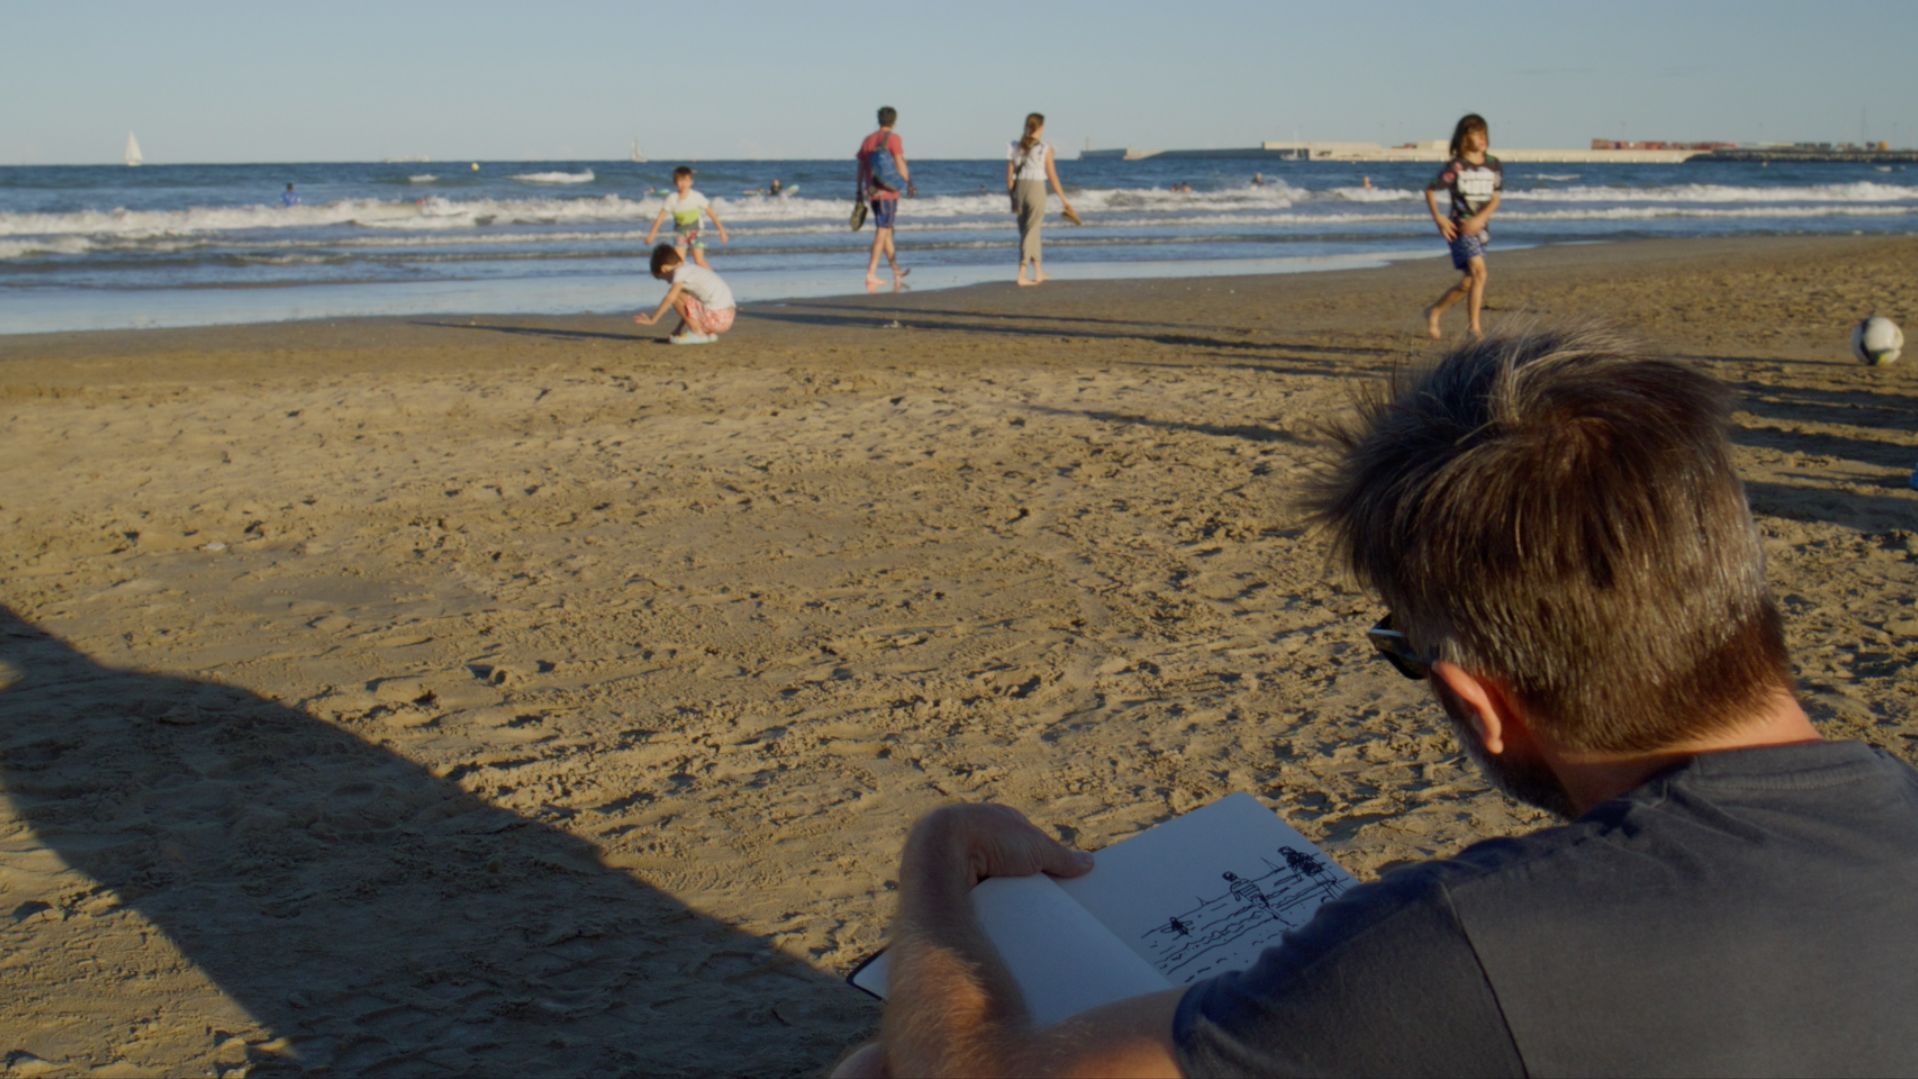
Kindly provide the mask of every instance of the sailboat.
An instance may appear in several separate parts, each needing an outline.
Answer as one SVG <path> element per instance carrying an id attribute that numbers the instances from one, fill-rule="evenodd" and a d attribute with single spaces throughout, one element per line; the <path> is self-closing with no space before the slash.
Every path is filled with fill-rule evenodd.
<path id="1" fill-rule="evenodd" d="M 143 164 L 143 157 L 140 146 L 133 132 L 129 131 L 124 149 L 124 164 L 129 167 L 136 167 Z"/>
<path id="2" fill-rule="evenodd" d="M 634 163 L 646 163 L 647 159 L 642 152 L 639 141 L 636 136 L 632 142 L 630 154 L 630 160 Z"/>

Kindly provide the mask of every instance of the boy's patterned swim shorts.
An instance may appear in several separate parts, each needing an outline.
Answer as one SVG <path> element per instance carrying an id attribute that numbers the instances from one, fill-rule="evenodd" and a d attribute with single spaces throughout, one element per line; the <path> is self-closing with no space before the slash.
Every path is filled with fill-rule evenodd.
<path id="1" fill-rule="evenodd" d="M 675 235 L 674 246 L 681 249 L 705 249 L 707 244 L 700 230 L 696 227 L 688 229 L 676 229 Z"/>
<path id="2" fill-rule="evenodd" d="M 682 318 L 694 332 L 717 335 L 728 331 L 732 327 L 736 311 L 735 307 L 717 309 L 707 308 L 691 295 L 683 293 L 676 306 Z"/>
<path id="3" fill-rule="evenodd" d="M 1476 234 L 1468 236 L 1462 234 L 1448 244 L 1454 267 L 1462 271 L 1468 269 L 1470 260 L 1474 257 L 1482 257 L 1489 246 L 1490 238 L 1489 230 L 1484 230 Z"/>

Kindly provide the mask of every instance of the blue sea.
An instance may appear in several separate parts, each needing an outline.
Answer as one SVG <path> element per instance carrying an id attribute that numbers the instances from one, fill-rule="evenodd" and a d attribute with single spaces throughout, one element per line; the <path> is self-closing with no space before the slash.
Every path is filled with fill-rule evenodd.
<path id="1" fill-rule="evenodd" d="M 0 333 L 155 327 L 366 315 L 633 311 L 656 302 L 661 289 L 645 274 L 643 242 L 676 161 L 448 162 L 0 167 Z M 1047 225 L 1047 272 L 1060 279 L 1322 270 L 1445 254 L 1422 201 L 1431 165 L 1165 158 L 1064 160 L 1059 167 L 1086 226 Z M 1513 165 L 1506 166 L 1506 200 L 1493 226 L 1497 250 L 1534 245 L 1657 237 L 1909 233 L 1918 228 L 1918 168 L 1856 164 Z M 744 303 L 859 291 L 870 233 L 849 231 L 853 163 L 849 160 L 697 161 L 698 181 L 732 235 L 709 254 Z M 897 242 L 919 290 L 1011 277 L 1016 241 L 998 160 L 913 161 L 919 196 L 903 204 Z M 279 204 L 287 182 L 295 183 L 301 205 Z M 790 193 L 775 199 L 761 192 L 776 177 Z"/>

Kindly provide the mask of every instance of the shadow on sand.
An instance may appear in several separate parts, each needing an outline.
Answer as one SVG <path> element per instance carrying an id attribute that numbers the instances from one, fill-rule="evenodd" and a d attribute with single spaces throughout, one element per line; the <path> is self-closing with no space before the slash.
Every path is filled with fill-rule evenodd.
<path id="1" fill-rule="evenodd" d="M 874 1013 L 861 997 L 832 978 L 605 865 L 591 843 L 488 804 L 407 760 L 303 713 L 235 687 L 105 667 L 0 605 L 0 775 L 6 797 L 43 844 L 156 926 L 224 992 L 291 1048 L 253 1056 L 265 1071 L 479 1075 L 804 1073 L 821 1071 Z M 159 1002 L 140 998 L 123 1015 L 150 1015 Z"/>
<path id="2" fill-rule="evenodd" d="M 1298 436 L 1279 428 L 1253 424 L 1236 425 L 1216 424 L 1176 420 L 1138 414 L 1101 410 L 1066 409 L 1048 406 L 1026 405 L 1026 409 L 1039 414 L 1063 417 L 1081 417 L 1101 422 L 1193 433 L 1256 442 L 1280 442 L 1304 444 Z"/>
<path id="3" fill-rule="evenodd" d="M 1767 482 L 1746 482 L 1746 491 L 1754 514 L 1803 521 L 1822 521 L 1866 533 L 1918 529 L 1918 491 L 1909 490 L 1908 481 L 1901 477 L 1886 480 L 1880 493 L 1867 494 L 1832 486 L 1805 486 Z"/>
<path id="4" fill-rule="evenodd" d="M 415 320 L 410 324 L 424 327 L 443 328 L 514 335 L 544 337 L 559 339 L 599 339 L 630 343 L 640 343 L 659 340 L 656 334 L 646 333 L 614 333 L 531 326 L 512 326 L 477 323 Z"/>
<path id="5" fill-rule="evenodd" d="M 1063 326 L 1047 328 L 1003 324 L 997 314 L 971 315 L 972 321 L 964 321 L 942 313 L 913 311 L 904 326 L 917 330 L 1018 337 L 1039 337 L 1057 339 L 1126 340 L 1178 347 L 1242 350 L 1263 352 L 1285 347 L 1263 341 L 1185 333 L 1120 332 Z M 814 313 L 788 306 L 768 309 L 753 309 L 751 317 L 761 320 L 833 328 L 875 328 L 881 313 L 863 314 Z M 864 308 L 840 308 L 835 310 L 860 311 Z"/>

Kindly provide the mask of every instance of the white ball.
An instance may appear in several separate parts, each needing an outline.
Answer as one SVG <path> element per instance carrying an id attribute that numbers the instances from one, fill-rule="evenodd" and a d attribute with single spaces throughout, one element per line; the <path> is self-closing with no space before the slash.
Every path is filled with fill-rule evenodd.
<path id="1" fill-rule="evenodd" d="M 1862 320 L 1855 328 L 1851 339 L 1852 351 L 1860 362 L 1870 365 L 1882 365 L 1891 363 L 1899 359 L 1904 341 L 1902 331 L 1894 322 L 1884 317 L 1874 316 Z"/>

